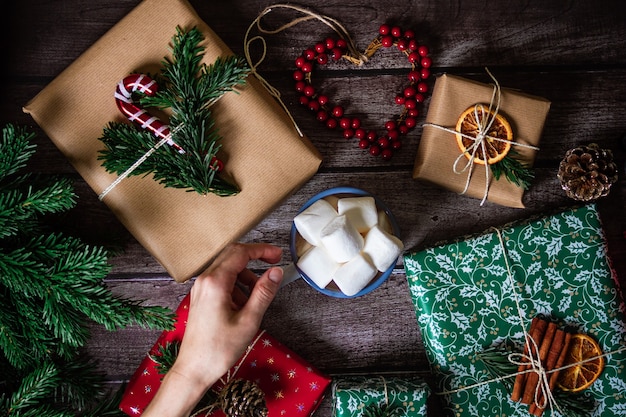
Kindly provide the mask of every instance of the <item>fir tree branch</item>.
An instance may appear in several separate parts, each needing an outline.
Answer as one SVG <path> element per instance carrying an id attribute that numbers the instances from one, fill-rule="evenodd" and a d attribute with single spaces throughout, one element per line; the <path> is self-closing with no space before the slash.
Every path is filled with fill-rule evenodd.
<path id="1" fill-rule="evenodd" d="M 18 175 L 18 169 L 24 167 L 34 148 L 25 144 L 32 136 L 19 129 L 8 127 L 2 130 L 0 161 L 0 301 L 0 415 L 20 417 L 70 417 L 81 415 L 120 415 L 117 410 L 112 411 L 109 403 L 104 414 L 105 408 L 96 408 L 92 414 L 86 414 L 86 405 L 102 399 L 102 376 L 95 372 L 95 363 L 78 359 L 79 350 L 86 342 L 89 336 L 87 322 L 94 321 L 110 329 L 118 329 L 134 323 L 153 328 L 172 328 L 174 314 L 168 309 L 157 307 L 145 307 L 138 301 L 116 296 L 108 289 L 103 280 L 110 270 L 107 258 L 109 254 L 102 248 L 88 246 L 78 239 L 58 233 L 45 233 L 40 217 L 44 214 L 64 211 L 74 206 L 75 198 L 70 179 L 51 178 L 30 174 Z"/>
<path id="2" fill-rule="evenodd" d="M 0 298 L 0 344 L 5 361 L 16 369 L 31 366 L 35 364 L 38 359 L 29 353 L 36 341 L 26 339 L 23 335 L 19 316 L 13 307 L 13 303 L 9 302 L 4 296 Z M 9 372 L 3 368 L 3 377 Z M 4 361 L 0 360 L 0 363 Z"/>
<path id="3" fill-rule="evenodd" d="M 166 342 L 166 344 L 159 346 L 157 354 L 153 355 L 153 359 L 157 365 L 156 368 L 159 374 L 164 375 L 170 370 L 179 354 L 180 346 L 180 342 Z"/>
<path id="4" fill-rule="evenodd" d="M 93 408 L 86 411 L 82 414 L 81 413 L 82 417 L 127 417 L 127 415 L 119 409 L 119 405 L 122 399 L 124 391 L 123 386 L 112 395 L 108 395 L 104 400 L 97 404 Z"/>
<path id="5" fill-rule="evenodd" d="M 11 397 L 9 404 L 9 411 L 6 415 L 11 415 L 24 409 L 38 405 L 38 403 L 52 394 L 61 381 L 58 369 L 53 363 L 49 362 L 35 369 L 29 374 L 23 378 L 19 388 Z"/>
<path id="6" fill-rule="evenodd" d="M 78 410 L 85 410 L 89 408 L 94 398 L 102 398 L 108 393 L 104 386 L 104 376 L 101 372 L 97 371 L 97 363 L 87 357 L 80 357 L 67 361 L 56 363 L 59 369 L 62 382 L 55 389 L 53 396 L 60 404 L 65 404 L 69 409 Z"/>
<path id="7" fill-rule="evenodd" d="M 72 183 L 69 178 L 60 177 L 44 178 L 40 175 L 25 174 L 5 180 L 0 191 L 0 239 L 19 234 L 32 232 L 35 215 L 42 214 L 62 212 L 74 207 L 76 202 Z M 21 184 L 29 184 L 28 187 L 22 187 Z"/>
<path id="8" fill-rule="evenodd" d="M 202 34 L 196 27 L 187 32 L 177 27 L 177 32 L 172 41 L 172 58 L 164 58 L 162 73 L 158 78 L 160 88 L 156 95 L 150 97 L 139 94 L 141 106 L 169 110 L 171 114 L 169 123 L 173 140 L 185 150 L 184 156 L 167 146 L 160 147 L 130 175 L 145 175 L 152 172 L 155 180 L 167 187 L 187 189 L 202 194 L 212 193 L 221 196 L 229 196 L 239 192 L 238 187 L 223 174 L 218 174 L 212 166 L 220 147 L 221 138 L 214 123 L 210 106 L 225 93 L 244 83 L 249 71 L 244 58 L 233 56 L 219 58 L 209 66 L 201 63 L 205 49 L 200 43 L 204 40 Z M 110 172 L 121 174 L 151 149 L 156 140 L 151 134 L 125 124 L 111 123 L 103 130 L 102 141 L 106 147 L 99 156 L 103 166 Z"/>
<path id="9" fill-rule="evenodd" d="M 16 126 L 12 124 L 8 124 L 3 128 L 0 143 L 0 181 L 14 174 L 21 169 L 25 167 L 27 162 L 34 153 L 36 146 L 30 142 L 34 138 L 35 134 L 27 131 L 25 127 Z"/>
<path id="10" fill-rule="evenodd" d="M 534 178 L 534 174 L 533 170 L 518 159 L 519 154 L 513 150 L 511 150 L 508 155 L 498 162 L 490 165 L 493 174 L 495 179 L 498 181 L 503 174 L 508 181 L 526 190 L 530 187 L 531 183 Z"/>

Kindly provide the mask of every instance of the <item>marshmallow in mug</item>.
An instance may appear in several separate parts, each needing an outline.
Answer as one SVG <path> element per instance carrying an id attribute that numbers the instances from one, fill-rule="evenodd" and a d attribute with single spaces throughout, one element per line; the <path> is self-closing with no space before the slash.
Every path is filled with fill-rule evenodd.
<path id="1" fill-rule="evenodd" d="M 345 295 L 352 296 L 356 294 L 364 288 L 377 274 L 377 270 L 362 254 L 357 255 L 349 261 L 341 265 L 335 272 L 333 278 L 334 282 Z"/>
<path id="2" fill-rule="evenodd" d="M 320 232 L 329 222 L 335 218 L 338 214 L 334 207 L 327 201 L 322 199 L 316 201 L 310 206 L 297 215 L 294 219 L 294 223 L 298 231 L 302 238 L 312 245 L 317 246 L 321 244 Z"/>
<path id="3" fill-rule="evenodd" d="M 365 196 L 361 197 L 340 198 L 337 203 L 338 214 L 347 216 L 349 220 L 356 228 L 361 233 L 366 233 L 371 228 L 377 224 L 378 220 L 378 212 L 374 198 L 370 196 Z"/>
<path id="4" fill-rule="evenodd" d="M 320 199 L 299 214 L 294 220 L 296 228 L 302 237 L 314 246 L 303 254 L 298 261 L 298 267 L 322 289 L 333 280 L 343 293 L 350 296 L 359 292 L 375 277 L 378 271 L 384 272 L 397 258 L 403 249 L 402 241 L 386 231 L 391 229 L 387 215 L 383 212 L 379 213 L 373 196 L 339 198 L 337 202 L 337 211 L 328 201 Z"/>
<path id="5" fill-rule="evenodd" d="M 332 220 L 320 231 L 320 236 L 322 244 L 333 259 L 339 263 L 344 263 L 349 261 L 360 253 L 364 245 L 364 239 L 355 226 L 348 219 L 347 215 L 339 215 Z"/>
<path id="6" fill-rule="evenodd" d="M 380 271 L 385 271 L 399 255 L 403 247 L 402 241 L 395 236 L 386 232 L 377 225 L 370 229 L 365 238 L 363 251 L 369 258 L 376 268 Z"/>
<path id="7" fill-rule="evenodd" d="M 298 260 L 298 267 L 317 285 L 321 288 L 326 287 L 331 282 L 336 271 L 341 266 L 331 258 L 326 250 L 321 246 L 314 246 L 304 253 Z"/>

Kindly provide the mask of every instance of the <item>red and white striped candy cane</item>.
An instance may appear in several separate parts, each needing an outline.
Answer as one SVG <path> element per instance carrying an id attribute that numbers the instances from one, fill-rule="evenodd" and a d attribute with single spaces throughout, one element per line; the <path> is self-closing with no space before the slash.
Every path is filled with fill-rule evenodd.
<path id="1" fill-rule="evenodd" d="M 121 112 L 132 122 L 136 123 L 142 128 L 148 130 L 160 139 L 167 139 L 166 143 L 171 146 L 181 154 L 185 153 L 184 149 L 177 144 L 171 139 L 169 125 L 164 124 L 156 117 L 149 114 L 146 110 L 141 108 L 133 101 L 132 94 L 137 91 L 141 92 L 149 96 L 154 96 L 158 90 L 158 86 L 156 82 L 146 75 L 142 74 L 131 74 L 119 82 L 115 93 L 116 104 Z"/>

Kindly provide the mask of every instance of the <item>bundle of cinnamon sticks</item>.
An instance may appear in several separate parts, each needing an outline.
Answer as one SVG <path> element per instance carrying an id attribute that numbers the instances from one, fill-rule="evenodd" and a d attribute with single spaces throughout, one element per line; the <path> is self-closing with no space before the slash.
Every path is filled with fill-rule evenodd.
<path id="1" fill-rule="evenodd" d="M 539 359 L 548 376 L 550 392 L 556 385 L 559 375 L 559 371 L 549 372 L 563 366 L 572 334 L 557 328 L 557 324 L 538 316 L 532 320 L 528 335 L 534 342 L 525 343 L 524 355 Z M 541 416 L 545 409 L 541 406 L 545 398 L 544 386 L 537 387 L 539 383 L 539 375 L 533 371 L 516 375 L 511 400 L 529 405 L 529 411 L 532 415 Z M 519 365 L 518 372 L 522 372 L 531 368 L 530 362 Z M 537 398 L 535 400 L 535 391 L 539 389 Z M 531 350 L 529 353 L 529 345 Z"/>

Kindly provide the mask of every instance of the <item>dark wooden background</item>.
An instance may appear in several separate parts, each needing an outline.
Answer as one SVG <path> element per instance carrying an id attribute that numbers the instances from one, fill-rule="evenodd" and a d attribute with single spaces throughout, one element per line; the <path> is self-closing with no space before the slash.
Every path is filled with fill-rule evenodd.
<path id="1" fill-rule="evenodd" d="M 623 176 L 626 121 L 626 10 L 620 1 L 510 1 L 310 0 L 299 3 L 341 20 L 362 50 L 374 37 L 381 23 L 391 23 L 415 30 L 419 39 L 431 47 L 434 74 L 451 73 L 488 83 L 484 68 L 488 67 L 503 85 L 552 100 L 536 164 L 536 180 L 525 196 L 526 209 L 514 209 L 488 204 L 481 208 L 477 201 L 410 179 L 421 131 L 419 127 L 410 134 L 402 151 L 390 162 L 374 159 L 329 130 L 320 127 L 311 114 L 298 106 L 291 79 L 294 60 L 303 50 L 332 33 L 320 23 L 308 22 L 280 34 L 268 37 L 268 56 L 259 70 L 282 94 L 298 123 L 325 158 L 319 173 L 245 236 L 243 240 L 270 242 L 285 248 L 284 264 L 289 262 L 288 239 L 291 221 L 300 206 L 314 194 L 332 186 L 351 185 L 368 190 L 383 199 L 397 216 L 407 250 L 417 250 L 441 241 L 574 204 L 561 190 L 556 175 L 558 163 L 568 148 L 593 141 L 613 151 L 621 169 L 620 180 L 608 197 L 598 201 L 616 271 L 626 283 L 625 203 L 626 183 Z M 300 280 L 284 288 L 268 312 L 263 326 L 274 336 L 326 373 L 333 375 L 351 373 L 416 372 L 428 379 L 427 364 L 401 263 L 392 276 L 380 289 L 360 299 L 340 300 L 318 294 Z M 137 4 L 139 0 L 23 0 L 2 5 L 0 123 L 35 124 L 20 108 Z M 92 243 L 110 246 L 123 245 L 125 252 L 111 259 L 114 268 L 106 281 L 115 292 L 175 308 L 192 284 L 176 284 L 103 205 L 47 137 L 36 126 L 38 150 L 31 167 L 35 171 L 73 176 L 79 198 L 78 208 L 59 220 L 67 231 Z M 361 69 L 340 65 L 317 76 L 323 86 L 368 124 L 376 127 L 394 113 L 393 96 L 405 84 L 406 60 L 391 52 L 381 54 Z M 132 328 L 110 334 L 95 325 L 88 351 L 98 359 L 113 385 L 127 380 L 160 332 Z M 249 24 L 269 2 L 255 0 L 193 1 L 198 13 L 236 53 L 243 54 L 243 36 Z M 331 401 L 327 398 L 316 415 L 331 416 Z M 286 23 L 293 15 L 277 14 L 273 22 Z"/>

